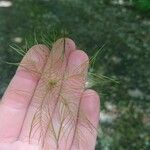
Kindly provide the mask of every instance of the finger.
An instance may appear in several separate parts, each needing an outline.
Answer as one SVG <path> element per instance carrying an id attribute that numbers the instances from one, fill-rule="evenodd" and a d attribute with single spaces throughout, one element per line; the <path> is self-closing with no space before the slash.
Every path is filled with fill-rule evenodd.
<path id="1" fill-rule="evenodd" d="M 80 147 L 81 150 L 93 150 L 95 149 L 97 133 L 97 129 L 99 120 L 99 110 L 100 105 L 99 101 L 99 97 L 97 93 L 95 91 L 88 89 L 83 94 L 81 102 L 80 109 L 78 125 L 78 129 L 76 132 L 73 149 Z"/>
<path id="2" fill-rule="evenodd" d="M 78 50 L 73 52 L 72 52 L 69 58 L 69 60 L 65 75 L 65 79 L 63 85 L 62 91 L 61 92 L 61 96 L 59 102 L 59 103 L 57 106 L 58 122 L 59 122 L 56 128 L 57 128 L 59 134 L 57 139 L 59 144 L 67 150 L 67 149 L 71 149 L 70 147 L 74 138 L 74 134 L 76 131 L 77 124 L 78 120 L 78 114 L 81 97 L 85 87 L 85 84 L 87 73 L 89 61 L 87 54 L 80 50 Z"/>
<path id="3" fill-rule="evenodd" d="M 41 75 L 41 73 L 46 62 L 49 52 L 48 48 L 42 45 L 36 45 L 31 48 L 27 53 L 21 62 L 17 70 L 15 75 L 11 81 L 4 95 L 0 104 L 0 139 L 3 140 L 9 140 L 11 141 L 15 140 L 18 136 L 22 127 L 22 124 L 24 120 L 25 115 L 34 92 Z"/>
<path id="4" fill-rule="evenodd" d="M 73 41 L 69 39 L 59 39 L 53 46 L 51 52 L 46 65 L 44 69 L 43 73 L 31 102 L 23 127 L 22 131 L 20 135 L 20 139 L 26 141 L 26 140 L 30 140 L 30 142 L 34 141 L 40 142 L 38 141 L 43 142 L 43 138 L 44 140 L 47 135 L 47 132 L 50 121 L 52 119 L 52 115 L 57 104 L 58 99 L 60 91 L 62 87 L 62 83 L 64 76 L 64 72 L 65 72 L 68 61 L 69 56 L 71 52 L 75 50 L 75 45 Z"/>

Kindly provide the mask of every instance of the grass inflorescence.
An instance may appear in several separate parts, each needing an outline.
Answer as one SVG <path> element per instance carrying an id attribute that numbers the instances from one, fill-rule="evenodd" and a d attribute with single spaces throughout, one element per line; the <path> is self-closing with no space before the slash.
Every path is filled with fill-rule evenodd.
<path id="1" fill-rule="evenodd" d="M 58 37 L 54 31 L 52 40 L 47 39 L 47 35 L 41 34 L 41 39 L 44 44 L 48 47 L 51 55 L 49 62 L 45 66 L 46 69 L 43 71 L 39 70 L 39 69 L 35 62 L 32 58 L 28 57 L 28 61 L 19 63 L 9 62 L 5 63 L 12 65 L 20 66 L 29 72 L 34 76 L 40 76 L 40 78 L 36 92 L 34 94 L 32 102 L 31 102 L 35 109 L 33 117 L 31 122 L 31 126 L 28 135 L 28 140 L 31 144 L 35 138 L 43 149 L 48 149 L 47 140 L 51 139 L 56 146 L 55 148 L 59 149 L 62 140 L 69 141 L 70 135 L 72 135 L 72 140 L 69 144 L 66 142 L 66 148 L 71 149 L 72 145 L 76 144 L 80 148 L 80 143 L 81 141 L 86 143 L 86 138 L 83 132 L 80 128 L 85 129 L 90 133 L 95 135 L 98 131 L 97 129 L 88 118 L 84 112 L 80 107 L 82 94 L 87 88 L 85 84 L 87 81 L 88 83 L 86 73 L 93 77 L 91 79 L 97 81 L 95 82 L 100 83 L 104 80 L 108 80 L 112 82 L 117 82 L 115 80 L 100 74 L 96 74 L 96 73 L 90 70 L 93 69 L 97 58 L 102 52 L 105 46 L 104 44 L 90 59 L 90 61 L 84 61 L 81 65 L 77 66 L 71 70 L 67 70 L 67 59 L 66 55 L 67 43 L 64 35 L 62 42 L 61 40 L 63 46 L 58 48 L 62 48 L 61 52 L 57 57 L 55 52 L 56 48 L 52 48 L 53 43 Z M 29 45 L 26 39 L 24 49 L 14 44 L 14 45 L 9 46 L 22 57 L 23 57 L 28 53 Z M 39 60 L 42 61 L 43 57 L 38 55 L 41 54 L 36 50 Z M 39 44 L 35 33 L 34 38 L 34 43 Z M 89 63 L 89 71 L 87 73 L 87 67 Z M 69 83 L 71 88 L 66 88 Z M 15 91 L 18 93 L 20 93 L 20 91 Z M 43 48 L 41 45 L 41 51 Z M 21 91 L 23 93 L 26 91 Z M 25 94 L 30 94 L 29 92 Z M 28 67 L 24 67 L 28 65 Z"/>

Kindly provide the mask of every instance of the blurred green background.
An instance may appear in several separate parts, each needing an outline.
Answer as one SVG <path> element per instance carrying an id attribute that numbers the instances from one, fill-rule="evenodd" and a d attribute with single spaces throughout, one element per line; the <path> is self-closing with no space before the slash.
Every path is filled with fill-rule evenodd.
<path id="1" fill-rule="evenodd" d="M 97 57 L 94 69 L 95 73 L 117 79 L 120 83 L 118 84 L 106 80 L 98 84 L 96 82 L 92 83 L 92 87 L 101 93 L 101 123 L 100 134 L 97 141 L 97 150 L 150 150 L 150 0 L 14 0 L 12 1 L 0 0 L 0 60 L 16 62 L 20 57 L 8 46 L 15 43 L 25 48 L 25 41 L 32 42 L 36 32 L 36 37 L 40 39 L 40 35 L 44 33 L 49 39 L 53 38 L 52 33 L 53 30 L 60 32 L 64 27 L 67 29 L 69 37 L 74 40 L 80 49 L 84 49 L 91 57 L 97 50 L 105 44 L 103 53 Z M 0 63 L 0 95 L 1 97 L 15 71 L 16 67 Z"/>

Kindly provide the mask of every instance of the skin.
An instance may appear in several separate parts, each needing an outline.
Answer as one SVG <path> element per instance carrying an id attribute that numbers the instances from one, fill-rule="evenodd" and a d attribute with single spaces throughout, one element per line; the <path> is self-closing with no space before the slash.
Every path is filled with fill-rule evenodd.
<path id="1" fill-rule="evenodd" d="M 51 53 L 46 46 L 42 45 L 36 45 L 31 48 L 24 57 L 22 61 L 8 87 L 0 103 L 0 150 L 68 150 L 79 150 L 77 149 L 86 150 L 95 150 L 96 139 L 97 135 L 96 130 L 92 130 L 92 135 L 88 129 L 80 125 L 83 120 L 85 120 L 83 116 L 87 116 L 85 117 L 89 120 L 84 122 L 85 127 L 88 122 L 95 128 L 97 128 L 99 119 L 99 98 L 98 94 L 94 91 L 89 89 L 85 90 L 85 79 L 87 74 L 88 64 L 88 56 L 82 51 L 77 49 L 73 41 L 69 39 L 66 39 L 66 44 L 63 61 L 61 62 L 61 66 L 57 64 L 57 60 L 60 60 L 59 54 L 63 54 L 60 51 L 61 48 L 63 53 L 63 39 L 59 39 L 53 46 Z M 67 131 L 71 129 L 70 133 L 66 132 L 65 131 L 63 135 L 60 131 L 60 137 L 57 144 L 54 139 L 54 135 L 48 136 L 46 129 L 49 126 L 46 124 L 53 124 L 55 132 L 60 130 L 59 121 L 57 112 L 58 112 L 60 108 L 52 108 L 51 106 L 57 102 L 57 94 L 61 100 L 65 95 L 67 102 L 70 98 L 72 102 L 76 103 L 76 107 L 73 110 L 75 117 L 75 124 L 67 127 Z M 42 138 L 40 138 L 40 142 L 36 140 L 40 134 L 41 128 L 36 129 L 36 134 L 32 137 L 29 143 L 29 133 L 31 130 L 34 115 L 39 107 L 43 101 L 40 99 L 43 99 L 45 104 L 43 109 L 48 108 L 49 112 L 53 114 L 52 121 L 50 117 L 43 123 L 45 132 L 44 137 L 44 143 L 42 147 Z M 59 76 L 60 81 L 64 80 L 55 87 L 55 96 L 52 96 L 52 92 L 44 98 L 44 93 L 47 86 L 48 81 L 42 83 L 42 79 L 55 78 L 55 76 Z M 50 86 L 49 91 L 53 91 L 55 85 L 56 80 L 52 80 L 48 82 Z M 81 74 L 83 73 L 81 78 L 76 76 L 73 80 L 71 76 L 73 74 L 74 70 Z M 83 135 L 82 136 L 87 140 L 81 140 L 77 135 L 78 130 L 82 131 Z M 50 66 L 53 66 L 54 76 L 50 76 Z M 63 75 L 70 72 L 69 76 L 66 80 Z M 80 67 L 77 66 L 83 66 L 79 69 L 75 69 Z M 49 102 L 50 95 L 52 100 Z M 53 61 L 55 65 L 51 65 Z M 73 125 L 73 128 L 69 127 Z M 69 90 L 71 92 L 66 92 Z"/>

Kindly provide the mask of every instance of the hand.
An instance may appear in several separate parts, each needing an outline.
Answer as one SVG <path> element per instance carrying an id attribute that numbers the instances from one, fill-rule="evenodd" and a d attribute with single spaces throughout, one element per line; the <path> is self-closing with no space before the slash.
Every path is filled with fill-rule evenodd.
<path id="1" fill-rule="evenodd" d="M 99 98 L 96 92 L 92 90 L 86 90 L 85 85 L 89 61 L 88 57 L 82 50 L 77 50 L 73 41 L 69 39 L 59 39 L 53 46 L 51 52 L 45 45 L 36 45 L 31 48 L 24 57 L 19 66 L 4 95 L 0 104 L 0 150 L 94 150 L 95 148 L 97 133 L 97 128 L 99 117 Z"/>

